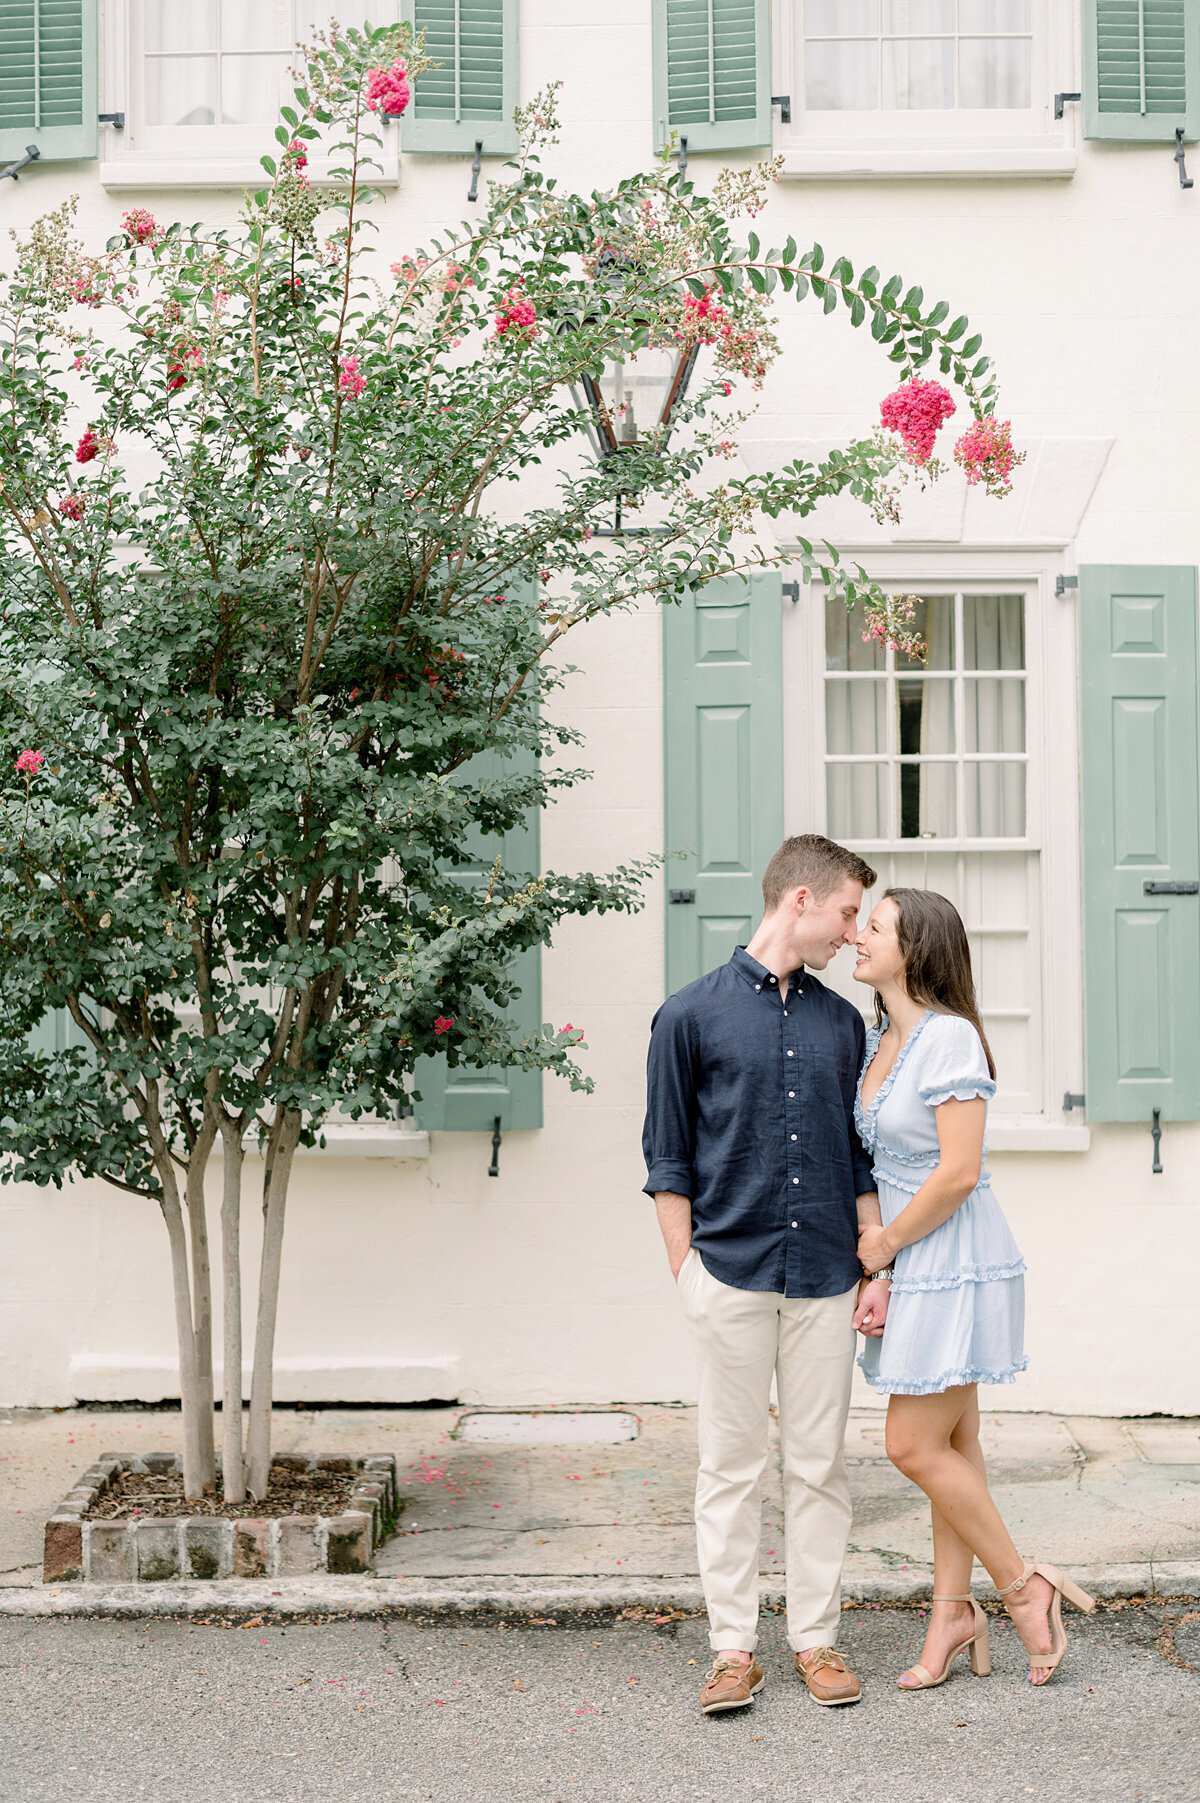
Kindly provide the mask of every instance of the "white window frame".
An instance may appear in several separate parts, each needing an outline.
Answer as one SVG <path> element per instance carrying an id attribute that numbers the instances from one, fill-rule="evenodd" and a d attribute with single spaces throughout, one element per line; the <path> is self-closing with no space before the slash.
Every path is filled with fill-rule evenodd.
<path id="1" fill-rule="evenodd" d="M 1072 591 L 1055 595 L 1056 578 L 1069 567 L 1058 551 L 933 547 L 840 546 L 846 560 L 858 560 L 886 589 L 906 592 L 999 589 L 1026 594 L 1026 657 L 1027 837 L 1023 839 L 938 841 L 938 852 L 1037 851 L 1038 888 L 1035 943 L 1041 1084 L 1039 1111 L 1023 1114 L 990 1113 L 988 1135 L 993 1151 L 1086 1151 L 1091 1131 L 1062 1106 L 1065 1093 L 1083 1093 L 1082 908 L 1079 833 L 1076 609 Z M 785 829 L 789 833 L 826 830 L 825 647 L 824 589 L 801 583 L 799 604 L 785 606 L 783 629 Z M 906 855 L 921 850 L 922 840 L 853 842 L 869 861 L 873 850 Z"/>
<path id="2" fill-rule="evenodd" d="M 1033 51 L 1031 85 L 1033 104 L 1028 112 L 1003 109 L 812 111 L 805 110 L 802 68 L 804 0 L 780 0 L 773 10 L 773 93 L 790 95 L 791 124 L 783 124 L 775 112 L 774 149 L 784 160 L 783 175 L 800 179 L 902 179 L 921 176 L 948 179 L 1071 177 L 1076 167 L 1074 107 L 1066 107 L 1061 121 L 1053 119 L 1054 92 L 1077 92 L 1079 61 L 1073 14 L 1067 0 L 1033 0 Z"/>
<path id="3" fill-rule="evenodd" d="M 124 113 L 124 129 L 104 128 L 99 176 L 106 189 L 238 189 L 262 186 L 270 181 L 259 160 L 263 154 L 278 156 L 271 122 L 251 126 L 218 124 L 188 127 L 152 127 L 146 122 L 144 108 L 145 83 L 142 50 L 143 0 L 110 0 L 103 10 L 101 67 L 102 93 L 101 111 Z M 398 184 L 400 164 L 398 121 L 383 122 L 382 173 L 371 171 L 372 185 L 389 187 Z M 308 178 L 318 185 L 328 181 L 330 161 L 315 143 L 309 153 Z M 377 0 L 371 15 L 374 23 L 392 23 L 399 17 L 398 0 Z M 339 0 L 330 0 L 331 13 Z M 344 155 L 331 161 L 344 164 Z"/>

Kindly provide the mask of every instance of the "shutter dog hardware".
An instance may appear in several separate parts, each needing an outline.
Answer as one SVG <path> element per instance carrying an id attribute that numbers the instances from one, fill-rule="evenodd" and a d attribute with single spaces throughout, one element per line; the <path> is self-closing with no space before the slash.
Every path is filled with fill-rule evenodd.
<path id="1" fill-rule="evenodd" d="M 15 182 L 18 178 L 18 171 L 40 158 L 40 151 L 37 145 L 27 145 L 24 156 L 7 164 L 0 172 L 0 180 L 10 176 Z"/>
<path id="2" fill-rule="evenodd" d="M 502 1116 L 495 1115 L 491 1142 L 492 1150 L 492 1159 L 488 1169 L 488 1177 L 499 1177 L 499 1153 L 502 1141 L 501 1128 Z"/>
<path id="3" fill-rule="evenodd" d="M 1175 133 L 1175 142 L 1174 159 L 1178 166 L 1180 187 L 1185 190 L 1190 189 L 1195 185 L 1193 179 L 1187 176 L 1184 158 L 1184 127 L 1177 127 Z"/>

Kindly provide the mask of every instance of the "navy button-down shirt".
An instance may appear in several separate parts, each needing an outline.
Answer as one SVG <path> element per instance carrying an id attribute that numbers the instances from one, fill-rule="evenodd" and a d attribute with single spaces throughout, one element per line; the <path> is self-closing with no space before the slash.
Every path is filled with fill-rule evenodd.
<path id="1" fill-rule="evenodd" d="M 670 996 L 653 1018 L 648 1061 L 648 1108 L 642 1141 L 648 1170 L 645 1193 L 674 1192 L 692 1199 L 693 1243 L 711 1276 L 738 1289 L 779 1292 L 790 1298 L 831 1296 L 847 1292 L 858 1280 L 856 1195 L 876 1189 L 870 1161 L 854 1125 L 855 1092 L 865 1047 L 865 1028 L 857 1010 L 804 969 L 792 974 L 788 991 L 739 945 L 728 963 Z"/>

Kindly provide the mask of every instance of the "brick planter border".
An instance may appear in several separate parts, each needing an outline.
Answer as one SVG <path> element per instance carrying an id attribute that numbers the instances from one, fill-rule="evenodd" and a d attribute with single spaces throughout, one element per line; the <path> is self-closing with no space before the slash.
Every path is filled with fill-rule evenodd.
<path id="1" fill-rule="evenodd" d="M 271 1463 L 302 1472 L 324 1471 L 356 1474 L 344 1512 L 336 1516 L 227 1517 L 207 1516 L 84 1519 L 85 1512 L 121 1473 L 165 1474 L 181 1472 L 181 1456 L 154 1452 L 144 1457 L 104 1454 L 82 1475 L 45 1524 L 43 1578 L 45 1583 L 159 1581 L 170 1579 L 270 1578 L 313 1574 L 354 1575 L 370 1573 L 376 1549 L 395 1524 L 399 1506 L 395 1455 L 365 1457 L 277 1455 Z"/>

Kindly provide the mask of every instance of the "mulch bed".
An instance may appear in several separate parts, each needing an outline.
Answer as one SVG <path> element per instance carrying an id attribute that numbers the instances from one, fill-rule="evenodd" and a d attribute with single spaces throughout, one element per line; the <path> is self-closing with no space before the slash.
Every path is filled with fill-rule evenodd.
<path id="1" fill-rule="evenodd" d="M 125 1471 L 114 1478 L 85 1513 L 84 1519 L 213 1517 L 265 1519 L 286 1516 L 338 1516 L 344 1511 L 355 1483 L 356 1473 L 325 1471 L 299 1471 L 272 1465 L 266 1497 L 235 1504 L 224 1502 L 219 1486 L 194 1502 L 185 1499 L 181 1474 L 154 1474 Z"/>

